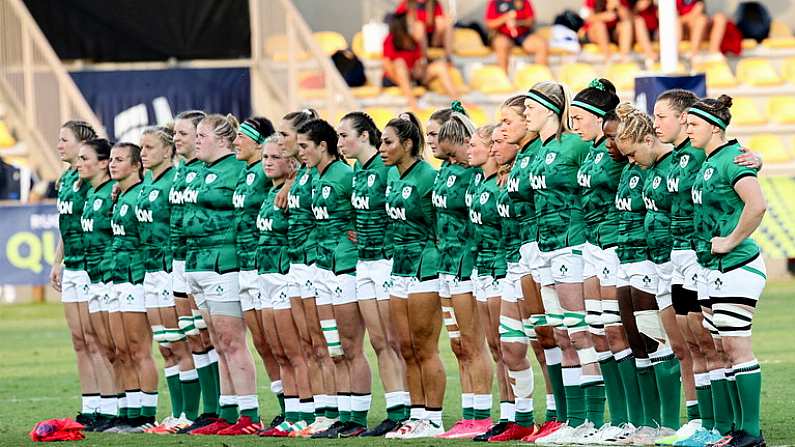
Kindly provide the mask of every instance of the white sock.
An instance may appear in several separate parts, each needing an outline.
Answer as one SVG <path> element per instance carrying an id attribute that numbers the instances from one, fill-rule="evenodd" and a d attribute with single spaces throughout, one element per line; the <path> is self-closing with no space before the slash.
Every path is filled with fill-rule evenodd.
<path id="1" fill-rule="evenodd" d="M 99 413 L 106 416 L 117 416 L 118 414 L 119 403 L 120 399 L 114 396 L 106 397 L 104 396 L 100 398 L 100 408 Z"/>
<path id="2" fill-rule="evenodd" d="M 233 395 L 220 395 L 219 398 L 219 406 L 236 406 L 237 404 L 237 396 Z"/>
<path id="3" fill-rule="evenodd" d="M 97 412 L 100 406 L 101 399 L 99 394 L 91 394 L 89 395 L 82 395 L 81 398 L 82 410 L 80 411 L 84 414 L 92 414 Z"/>
<path id="4" fill-rule="evenodd" d="M 194 364 L 197 369 L 204 368 L 210 365 L 210 359 L 208 353 L 204 353 L 200 354 L 192 354 Z"/>
<path id="5" fill-rule="evenodd" d="M 339 409 L 338 396 L 336 395 L 325 395 L 325 399 L 326 403 L 325 408 L 335 409 Z"/>
<path id="6" fill-rule="evenodd" d="M 411 406 L 411 402 L 410 393 L 407 391 L 401 391 L 402 400 L 404 405 L 408 408 L 412 407 Z"/>
<path id="7" fill-rule="evenodd" d="M 404 404 L 403 400 L 402 391 L 393 392 L 385 393 L 385 401 L 387 409 L 392 408 L 399 406 L 403 406 Z"/>
<path id="8" fill-rule="evenodd" d="M 425 412 L 426 412 L 424 407 L 419 406 L 415 407 L 413 405 L 410 409 L 410 419 L 419 420 L 421 420 L 425 418 Z"/>
<path id="9" fill-rule="evenodd" d="M 556 410 L 556 404 L 554 396 L 554 394 L 547 394 L 546 397 L 546 409 L 549 410 Z"/>
<path id="10" fill-rule="evenodd" d="M 424 419 L 429 421 L 440 427 L 442 426 L 442 410 L 427 410 L 426 408 Z"/>
<path id="11" fill-rule="evenodd" d="M 630 348 L 628 348 L 624 350 L 614 354 L 614 358 L 618 361 L 619 361 L 623 359 L 632 355 L 632 352 Z"/>
<path id="12" fill-rule="evenodd" d="M 510 422 L 515 422 L 515 403 L 513 402 L 504 401 L 500 403 L 500 420 L 506 420 Z"/>
<path id="13" fill-rule="evenodd" d="M 562 350 L 558 347 L 548 349 L 544 349 L 545 361 L 546 365 L 556 365 L 562 363 Z"/>
<path id="14" fill-rule="evenodd" d="M 140 395 L 141 395 L 140 406 L 143 407 L 157 408 L 158 402 L 158 392 L 148 393 L 141 392 Z"/>
<path id="15" fill-rule="evenodd" d="M 338 408 L 340 412 L 346 412 L 351 413 L 351 393 L 344 393 L 342 394 L 337 394 L 336 399 L 337 397 L 337 402 Z"/>
<path id="16" fill-rule="evenodd" d="M 526 398 L 532 396 L 534 388 L 534 379 L 531 367 L 521 371 L 514 371 L 508 370 L 508 375 L 512 382 L 511 385 L 516 398 Z"/>
<path id="17" fill-rule="evenodd" d="M 474 410 L 491 410 L 493 402 L 493 398 L 491 394 L 474 394 Z"/>
<path id="18" fill-rule="evenodd" d="M 356 411 L 360 412 L 365 411 L 369 411 L 371 406 L 372 394 L 365 395 L 350 395 L 350 407 L 351 411 Z"/>
<path id="19" fill-rule="evenodd" d="M 306 413 L 311 414 L 315 412 L 315 402 L 312 400 L 302 402 L 298 399 L 295 399 L 299 408 L 301 413 Z"/>
<path id="20" fill-rule="evenodd" d="M 295 397 L 285 398 L 285 412 L 296 413 L 301 412 L 299 398 Z M 311 411 L 314 412 L 314 407 Z"/>
<path id="21" fill-rule="evenodd" d="M 210 363 L 217 363 L 219 359 L 217 352 L 214 348 L 213 348 L 209 350 L 207 354 L 210 361 Z"/>
<path id="22" fill-rule="evenodd" d="M 179 369 L 179 365 L 175 365 L 173 366 L 164 368 L 164 376 L 167 378 L 179 375 L 180 371 Z"/>
<path id="23" fill-rule="evenodd" d="M 461 394 L 462 404 L 462 409 L 465 408 L 470 408 L 470 409 L 474 408 L 474 393 L 463 393 Z"/>
<path id="24" fill-rule="evenodd" d="M 237 395 L 237 403 L 240 411 L 254 409 L 259 409 L 257 394 L 253 394 L 251 395 Z"/>
<path id="25" fill-rule="evenodd" d="M 271 392 L 278 395 L 283 393 L 283 384 L 281 380 L 279 380 L 271 382 L 270 386 Z"/>
<path id="26" fill-rule="evenodd" d="M 574 367 L 566 367 L 562 368 L 562 374 L 563 382 L 564 386 L 579 386 L 582 373 L 582 368 L 578 366 Z"/>
<path id="27" fill-rule="evenodd" d="M 128 408 L 141 408 L 142 404 L 142 397 L 143 393 L 139 390 L 137 391 L 127 392 L 127 400 Z"/>
<path id="28" fill-rule="evenodd" d="M 198 380 L 198 373 L 196 369 L 190 369 L 192 370 L 183 371 L 179 371 L 179 377 L 181 382 L 188 382 Z"/>

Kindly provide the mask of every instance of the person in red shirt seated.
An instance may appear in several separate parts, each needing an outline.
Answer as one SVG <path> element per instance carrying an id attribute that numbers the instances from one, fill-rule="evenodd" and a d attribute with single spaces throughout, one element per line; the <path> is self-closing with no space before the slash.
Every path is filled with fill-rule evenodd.
<path id="1" fill-rule="evenodd" d="M 720 48 L 726 28 L 727 18 L 723 13 L 717 13 L 710 19 L 706 12 L 704 0 L 677 0 L 676 3 L 679 17 L 680 39 L 687 35 L 690 41 L 690 46 L 689 59 L 692 61 L 698 54 L 706 33 L 709 29 L 709 52 L 711 56 L 721 56 Z"/>
<path id="2" fill-rule="evenodd" d="M 446 61 L 440 60 L 429 63 L 422 46 L 409 32 L 407 14 L 403 13 L 394 15 L 390 21 L 390 31 L 383 43 L 383 78 L 382 83 L 384 87 L 398 86 L 406 98 L 411 108 L 416 109 L 417 103 L 412 91 L 412 84 L 417 83 L 426 86 L 435 79 L 439 79 L 445 92 L 452 98 L 458 98 L 459 94 L 451 78 Z"/>
<path id="3" fill-rule="evenodd" d="M 657 6 L 653 0 L 635 0 L 632 6 L 633 18 L 636 40 L 640 45 L 645 57 L 647 68 L 658 58 L 656 53 L 653 48 L 652 43 L 658 28 L 658 17 Z"/>
<path id="4" fill-rule="evenodd" d="M 581 37 L 597 45 L 605 58 L 606 62 L 610 62 L 610 43 L 612 39 L 618 42 L 620 60 L 627 61 L 632 47 L 633 35 L 633 27 L 632 16 L 627 0 L 585 0 L 584 4 L 580 11 L 580 15 L 585 19 L 585 24 L 580 31 Z"/>
<path id="5" fill-rule="evenodd" d="M 440 0 L 401 0 L 395 11 L 396 15 L 406 13 L 410 32 L 413 38 L 420 43 L 424 51 L 431 47 L 444 49 L 445 57 L 449 60 L 452 54 L 452 35 L 453 29 L 452 24 L 444 12 Z"/>
<path id="6" fill-rule="evenodd" d="M 514 45 L 521 47 L 526 54 L 535 54 L 535 62 L 546 65 L 549 50 L 547 41 L 540 36 L 533 33 L 534 19 L 534 11 L 530 0 L 489 0 L 486 10 L 486 26 L 493 32 L 492 45 L 495 51 L 498 65 L 508 73 L 509 58 Z"/>

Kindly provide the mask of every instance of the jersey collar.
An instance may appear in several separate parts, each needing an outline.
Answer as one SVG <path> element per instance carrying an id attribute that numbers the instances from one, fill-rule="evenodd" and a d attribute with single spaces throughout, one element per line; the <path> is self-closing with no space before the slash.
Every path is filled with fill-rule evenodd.
<path id="1" fill-rule="evenodd" d="M 123 197 L 124 196 L 129 192 L 134 189 L 138 186 L 142 184 L 142 180 L 139 180 L 138 182 L 132 185 L 126 190 L 120 193 L 119 198 Z"/>
<path id="2" fill-rule="evenodd" d="M 371 158 L 366 161 L 362 167 L 362 169 L 368 169 L 374 162 L 377 157 L 380 157 L 380 155 L 377 150 L 376 152 Z"/>
<path id="3" fill-rule="evenodd" d="M 542 142 L 542 146 L 546 146 L 552 141 L 555 139 L 556 139 L 557 135 L 556 134 L 551 136 Z"/>
<path id="4" fill-rule="evenodd" d="M 402 179 L 406 177 L 421 161 L 422 160 L 418 159 L 399 177 Z"/>
<path id="5" fill-rule="evenodd" d="M 529 149 L 531 145 L 535 143 L 539 138 L 537 135 L 536 137 L 527 142 L 521 149 L 520 152 L 522 152 L 522 153 Z"/>
<path id="6" fill-rule="evenodd" d="M 192 165 L 200 162 L 202 161 L 197 158 L 193 158 L 188 161 L 185 162 L 185 166 Z"/>
<path id="7" fill-rule="evenodd" d="M 108 184 L 108 183 L 113 182 L 113 179 L 110 178 L 104 182 L 96 187 L 94 190 L 95 192 L 100 190 Z"/>
<path id="8" fill-rule="evenodd" d="M 334 159 L 327 165 L 323 171 L 319 173 L 319 177 L 323 177 L 324 174 L 328 172 L 331 167 L 336 163 L 342 161 L 339 159 Z"/>
<path id="9" fill-rule="evenodd" d="M 173 165 L 171 166 L 170 166 L 159 175 L 158 177 L 154 178 L 152 183 L 155 183 L 161 179 L 165 177 L 166 173 L 167 173 L 173 169 Z"/>
<path id="10" fill-rule="evenodd" d="M 678 151 L 685 148 L 686 147 L 690 144 L 690 142 L 689 138 L 687 138 L 683 140 L 684 141 L 674 148 L 675 151 Z"/>
<path id="11" fill-rule="evenodd" d="M 607 138 L 605 135 L 602 135 L 601 137 L 597 139 L 592 143 L 592 147 L 596 148 L 603 144 Z"/>
<path id="12" fill-rule="evenodd" d="M 257 160 L 247 165 L 247 170 L 251 169 L 253 167 L 261 162 L 261 158 L 260 160 Z"/>
<path id="13" fill-rule="evenodd" d="M 496 171 L 490 175 L 489 176 L 484 178 L 484 179 L 481 181 L 485 183 L 486 182 L 493 178 L 495 178 L 499 173 L 500 172 Z"/>
<path id="14" fill-rule="evenodd" d="M 674 151 L 673 150 L 668 152 L 661 157 L 655 162 L 655 166 L 659 165 L 667 158 L 672 155 Z"/>
<path id="15" fill-rule="evenodd" d="M 234 153 L 230 153 L 226 155 L 225 155 L 211 163 L 207 165 L 207 167 L 211 167 L 216 165 L 224 160 L 228 159 L 230 157 L 234 157 L 235 155 Z"/>
<path id="16" fill-rule="evenodd" d="M 715 149 L 712 153 L 707 156 L 706 159 L 709 159 L 718 154 L 718 152 L 724 149 L 725 148 L 738 144 L 738 141 L 735 139 L 733 139 Z"/>

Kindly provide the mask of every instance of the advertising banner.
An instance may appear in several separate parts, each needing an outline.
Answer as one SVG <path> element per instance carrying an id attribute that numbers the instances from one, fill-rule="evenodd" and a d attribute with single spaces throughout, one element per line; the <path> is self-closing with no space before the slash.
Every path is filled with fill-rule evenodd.
<path id="1" fill-rule="evenodd" d="M 0 260 L 0 284 L 15 285 L 44 285 L 48 283 L 48 279 L 59 238 L 58 221 L 59 216 L 56 204 L 16 205 L 0 205 L 0 247 L 3 251 Z"/>

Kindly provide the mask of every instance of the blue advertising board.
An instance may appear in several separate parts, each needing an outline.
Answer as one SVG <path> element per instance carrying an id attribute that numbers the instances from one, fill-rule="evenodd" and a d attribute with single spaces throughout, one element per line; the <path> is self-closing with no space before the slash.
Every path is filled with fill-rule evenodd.
<path id="1" fill-rule="evenodd" d="M 55 204 L 38 204 L 34 205 L 0 205 L 0 247 L 2 251 L 0 258 L 0 284 L 19 285 L 44 285 L 48 283 L 50 272 L 59 238 L 58 221 L 58 211 Z"/>

